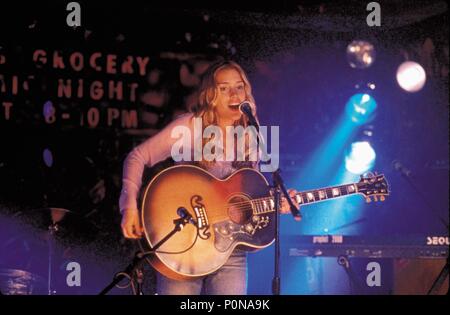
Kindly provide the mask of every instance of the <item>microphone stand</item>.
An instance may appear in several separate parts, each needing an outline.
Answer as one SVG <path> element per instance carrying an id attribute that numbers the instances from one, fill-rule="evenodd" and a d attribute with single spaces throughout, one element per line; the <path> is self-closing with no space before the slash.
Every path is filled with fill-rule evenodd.
<path id="1" fill-rule="evenodd" d="M 355 295 L 353 294 L 358 294 L 362 293 L 361 286 L 360 287 L 358 280 L 357 282 L 357 277 L 355 273 L 351 267 L 350 262 L 348 256 L 344 255 L 340 255 L 337 260 L 339 265 L 341 265 L 344 269 L 347 275 L 349 280 L 349 284 L 350 294 Z"/>
<path id="2" fill-rule="evenodd" d="M 52 283 L 53 279 L 52 280 L 53 268 L 54 249 L 55 241 L 55 234 L 58 230 L 59 229 L 58 224 L 57 222 L 53 222 L 48 228 L 48 237 L 47 241 L 48 249 L 48 266 L 47 287 L 47 294 L 49 295 L 53 295 L 57 292 L 53 289 Z"/>
<path id="3" fill-rule="evenodd" d="M 277 171 L 272 172 L 274 194 L 275 196 L 275 244 L 274 267 L 274 276 L 272 282 L 272 295 L 280 295 L 281 284 L 280 283 L 280 271 L 279 267 L 280 247 L 280 239 L 279 235 L 280 227 L 280 209 L 281 191 L 289 204 L 291 212 L 293 216 L 296 221 L 300 221 L 302 217 L 299 210 L 293 203 L 285 186 L 280 174 L 280 169 L 275 170 Z"/>
<path id="4" fill-rule="evenodd" d="M 437 211 L 431 204 L 420 189 L 419 189 L 411 179 L 410 175 L 405 174 L 404 172 L 400 172 L 402 176 L 410 185 L 414 190 L 420 197 L 424 203 L 437 217 L 445 227 L 447 232 L 448 232 L 449 227 L 448 222 L 447 222 L 441 217 Z"/>
<path id="5" fill-rule="evenodd" d="M 427 293 L 427 295 L 437 294 L 439 290 L 444 283 L 449 274 L 449 263 L 448 259 L 447 259 L 444 265 L 444 266 L 435 280 L 430 288 Z"/>
<path id="6" fill-rule="evenodd" d="M 280 174 L 280 168 L 272 172 L 272 177 L 273 183 L 272 190 L 274 194 L 275 212 L 275 243 L 274 266 L 274 274 L 272 282 L 272 295 L 280 295 L 280 289 L 281 285 L 280 276 L 280 270 L 279 266 L 280 254 L 279 222 L 281 194 L 282 193 L 288 202 L 293 216 L 296 221 L 300 221 L 302 216 L 298 208 L 293 203 L 285 186 Z M 248 102 L 244 102 L 240 104 L 240 111 L 245 114 L 249 121 L 250 125 L 254 127 L 254 131 L 257 141 L 257 148 L 258 152 L 261 145 L 263 154 L 266 154 L 267 150 L 265 142 L 259 130 L 259 124 L 253 115 L 251 108 L 248 104 Z M 261 137 L 261 141 L 259 141 Z"/>
<path id="7" fill-rule="evenodd" d="M 280 217 L 279 206 L 281 193 L 279 188 L 274 184 L 273 190 L 275 197 L 275 241 L 274 264 L 274 275 L 272 281 L 272 295 L 280 295 L 281 283 L 279 263 L 280 252 L 279 231 L 280 221 Z"/>
<path id="8" fill-rule="evenodd" d="M 158 248 L 162 245 L 168 240 L 176 233 L 180 231 L 189 221 L 189 217 L 181 217 L 173 221 L 174 225 L 175 225 L 172 231 L 170 232 L 156 244 L 147 251 L 145 252 L 140 251 L 136 252 L 132 262 L 128 265 L 124 271 L 117 273 L 114 277 L 113 281 L 102 290 L 98 295 L 104 295 L 106 294 L 121 281 L 125 278 L 133 279 L 133 275 L 136 271 L 138 274 L 138 278 L 137 295 L 143 295 L 141 283 L 142 275 L 140 275 L 141 271 L 139 270 L 144 262 L 145 258 L 154 254 Z"/>

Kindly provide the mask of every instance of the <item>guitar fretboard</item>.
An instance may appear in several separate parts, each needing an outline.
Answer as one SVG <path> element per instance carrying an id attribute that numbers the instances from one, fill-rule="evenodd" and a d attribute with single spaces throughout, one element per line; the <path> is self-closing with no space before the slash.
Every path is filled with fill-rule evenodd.
<path id="1" fill-rule="evenodd" d="M 315 203 L 327 200 L 346 196 L 351 195 L 358 193 L 358 183 L 347 184 L 319 189 L 307 191 L 300 192 L 295 195 L 294 199 L 298 205 L 303 205 Z M 253 210 L 254 214 L 260 214 L 267 213 L 275 211 L 275 202 L 274 197 L 270 196 L 271 197 L 258 198 L 251 200 L 253 206 Z"/>

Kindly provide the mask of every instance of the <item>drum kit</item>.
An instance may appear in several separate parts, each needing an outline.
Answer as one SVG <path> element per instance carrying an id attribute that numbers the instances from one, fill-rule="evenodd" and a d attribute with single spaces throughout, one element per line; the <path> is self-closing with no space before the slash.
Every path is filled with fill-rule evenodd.
<path id="1" fill-rule="evenodd" d="M 85 242 L 92 240 L 95 235 L 96 227 L 91 221 L 73 211 L 62 208 L 50 207 L 21 212 L 13 216 L 20 221 L 32 227 L 33 235 L 25 233 L 0 239 L 0 253 L 0 294 L 7 295 L 28 295 L 35 294 L 42 295 L 46 294 L 51 295 L 57 294 L 58 282 L 56 275 L 59 269 L 58 267 L 63 259 L 64 254 L 68 252 L 71 246 L 81 240 Z"/>

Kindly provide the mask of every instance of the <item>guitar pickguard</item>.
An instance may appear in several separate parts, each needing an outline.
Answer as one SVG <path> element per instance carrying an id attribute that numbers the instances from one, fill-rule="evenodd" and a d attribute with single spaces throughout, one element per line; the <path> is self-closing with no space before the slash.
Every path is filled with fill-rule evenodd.
<path id="1" fill-rule="evenodd" d="M 270 225 L 270 217 L 267 215 L 254 215 L 249 222 L 242 224 L 238 224 L 230 220 L 219 222 L 213 225 L 215 234 L 215 246 L 218 251 L 223 252 L 227 251 L 234 243 L 239 242 L 250 243 L 248 244 L 257 245 L 267 241 L 260 239 L 258 232 Z"/>

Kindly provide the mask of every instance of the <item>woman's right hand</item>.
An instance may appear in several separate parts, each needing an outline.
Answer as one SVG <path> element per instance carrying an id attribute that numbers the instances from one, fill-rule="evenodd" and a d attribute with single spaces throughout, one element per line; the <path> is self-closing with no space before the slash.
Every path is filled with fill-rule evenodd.
<path id="1" fill-rule="evenodd" d="M 125 238 L 133 239 L 137 239 L 142 237 L 143 231 L 143 229 L 140 223 L 139 212 L 137 209 L 126 209 L 123 211 L 121 224 L 122 232 Z"/>

